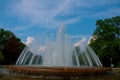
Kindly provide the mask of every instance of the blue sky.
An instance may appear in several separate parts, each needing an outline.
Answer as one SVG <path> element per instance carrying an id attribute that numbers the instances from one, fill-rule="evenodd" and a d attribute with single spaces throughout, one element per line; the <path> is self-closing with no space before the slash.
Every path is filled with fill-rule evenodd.
<path id="1" fill-rule="evenodd" d="M 26 42 L 26 40 L 29 40 L 38 38 L 42 40 L 41 38 L 45 37 L 45 35 L 49 35 L 51 33 L 55 35 L 55 34 L 59 28 L 62 23 L 65 23 L 66 29 L 66 33 L 70 35 L 74 38 L 79 38 L 84 37 L 89 38 L 92 34 L 96 27 L 95 25 L 96 21 L 96 20 L 108 18 L 115 16 L 120 16 L 120 0 L 0 0 L 0 28 L 4 28 L 5 29 L 10 30 L 15 33 L 16 36 L 20 38 L 24 42 Z"/>

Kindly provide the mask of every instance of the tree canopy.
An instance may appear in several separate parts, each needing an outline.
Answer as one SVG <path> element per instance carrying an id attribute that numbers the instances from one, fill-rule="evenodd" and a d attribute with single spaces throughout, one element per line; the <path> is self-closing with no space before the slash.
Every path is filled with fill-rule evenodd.
<path id="1" fill-rule="evenodd" d="M 10 31 L 6 30 L 5 30 L 1 28 L 0 29 L 0 65 L 3 64 L 15 64 L 16 61 L 21 52 L 25 45 L 21 42 L 21 40 L 14 35 L 15 34 Z"/>
<path id="2" fill-rule="evenodd" d="M 110 19 L 98 20 L 96 23 L 96 28 L 93 34 L 93 36 L 91 40 L 91 43 L 90 44 L 95 51 L 99 57 L 104 67 L 105 66 L 111 66 L 111 62 L 114 66 L 114 67 L 118 67 L 119 66 L 120 68 L 120 16 L 115 16 L 117 17 L 108 18 Z"/>

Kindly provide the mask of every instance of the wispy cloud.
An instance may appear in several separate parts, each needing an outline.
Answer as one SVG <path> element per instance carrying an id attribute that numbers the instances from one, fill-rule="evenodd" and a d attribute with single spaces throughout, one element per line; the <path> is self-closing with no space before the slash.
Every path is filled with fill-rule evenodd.
<path id="1" fill-rule="evenodd" d="M 97 8 L 103 6 L 111 5 L 116 4 L 120 4 L 120 1 L 110 0 L 109 1 L 105 0 L 88 0 L 90 1 L 86 0 L 50 0 L 52 1 L 46 0 L 19 0 L 17 3 L 17 1 L 11 4 L 13 14 L 15 15 L 13 16 L 17 16 L 24 22 L 26 22 L 26 24 L 28 23 L 33 26 L 36 25 L 40 25 L 38 26 L 49 28 L 58 27 L 63 21 L 67 24 L 72 24 L 77 22 L 81 20 L 82 18 L 87 17 L 91 15 L 95 15 L 98 16 L 102 15 L 106 15 L 110 12 L 113 13 L 117 12 L 115 10 L 111 11 L 113 10 L 106 12 L 108 13 L 100 12 L 95 12 L 94 9 L 92 10 L 91 8 Z M 16 30 L 26 29 L 27 28 L 23 28 L 17 27 Z M 70 16 L 76 16 L 74 17 L 68 17 Z M 108 15 L 112 15 L 114 14 L 110 14 Z M 61 16 L 63 17 L 60 17 Z"/>
<path id="2" fill-rule="evenodd" d="M 24 30 L 30 28 L 28 27 L 22 26 L 18 26 L 14 28 L 15 31 Z"/>
<path id="3" fill-rule="evenodd" d="M 82 9 L 82 7 L 87 8 L 92 7 L 105 6 L 109 5 L 113 4 L 111 5 L 118 4 L 120 3 L 120 1 L 116 0 L 108 0 L 110 1 L 106 0 L 96 0 L 98 1 L 94 0 L 88 0 L 90 1 L 86 0 L 75 0 L 74 3 L 77 7 L 81 7 Z"/>
<path id="4" fill-rule="evenodd" d="M 70 36 L 71 39 L 78 38 L 84 38 L 82 37 L 86 38 L 89 38 L 91 36 L 89 35 L 74 35 Z"/>
<path id="5" fill-rule="evenodd" d="M 22 19 L 20 20 L 24 19 L 25 21 L 25 19 L 31 22 L 31 25 L 36 25 L 36 24 L 46 27 L 50 27 L 47 25 L 55 25 L 55 27 L 57 22 L 57 24 L 59 23 L 60 25 L 61 21 L 58 21 L 55 19 L 57 15 L 58 15 L 69 5 L 70 1 L 71 0 L 64 0 L 66 1 L 62 0 L 57 2 L 58 1 L 53 2 L 55 1 L 51 2 L 47 1 L 48 2 L 41 0 L 22 0 L 18 2 L 13 5 L 17 7 L 13 7 L 13 11 L 15 15 L 16 13 L 16 16 L 18 16 Z"/>
<path id="6" fill-rule="evenodd" d="M 25 37 L 29 35 L 31 35 L 27 32 L 23 32 L 21 33 L 20 32 L 16 33 L 16 36 L 19 37 Z"/>
<path id="7" fill-rule="evenodd" d="M 105 17 L 111 17 L 120 15 L 119 12 L 120 14 L 120 8 L 109 8 L 109 9 L 101 11 L 101 12 L 93 14 L 93 15 L 90 16 L 93 17 L 102 17 L 100 16 Z"/>

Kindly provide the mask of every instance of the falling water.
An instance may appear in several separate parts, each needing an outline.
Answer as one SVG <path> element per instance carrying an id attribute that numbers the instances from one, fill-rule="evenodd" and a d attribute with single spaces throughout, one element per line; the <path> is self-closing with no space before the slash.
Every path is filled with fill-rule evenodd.
<path id="1" fill-rule="evenodd" d="M 24 50 L 23 50 L 16 63 L 16 65 L 30 65 L 34 66 L 32 65 L 39 66 L 57 66 L 55 67 L 59 66 L 64 67 L 64 66 L 69 67 L 102 67 L 102 65 L 98 57 L 95 53 L 93 49 L 89 46 L 87 45 L 83 47 L 82 45 L 78 46 L 75 47 L 70 41 L 70 39 L 69 35 L 65 34 L 65 27 L 63 24 L 58 31 L 56 38 L 56 41 L 54 42 L 52 42 L 50 38 L 47 37 L 45 42 L 46 48 L 43 56 L 39 55 L 41 54 L 35 54 L 33 51 L 32 53 L 28 47 L 27 48 L 26 46 Z"/>

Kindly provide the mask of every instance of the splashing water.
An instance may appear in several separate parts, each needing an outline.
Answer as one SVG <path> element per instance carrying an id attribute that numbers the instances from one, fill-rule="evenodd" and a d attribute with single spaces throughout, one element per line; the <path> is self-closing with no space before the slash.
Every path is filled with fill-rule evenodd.
<path id="1" fill-rule="evenodd" d="M 16 65 L 24 65 L 41 66 L 51 66 L 55 67 L 53 66 L 60 67 L 102 67 L 102 65 L 98 57 L 95 53 L 93 49 L 89 46 L 87 45 L 81 46 L 83 45 L 78 46 L 80 45 L 74 46 L 70 41 L 70 37 L 66 34 L 65 36 L 65 29 L 64 25 L 62 25 L 58 32 L 56 37 L 56 41 L 54 42 L 50 41 L 51 39 L 47 37 L 46 39 L 45 46 L 46 46 L 43 54 L 38 54 L 31 52 L 29 48 L 27 47 L 25 47 L 18 59 L 16 63 Z M 85 42 L 81 43 L 84 44 L 84 43 Z"/>

